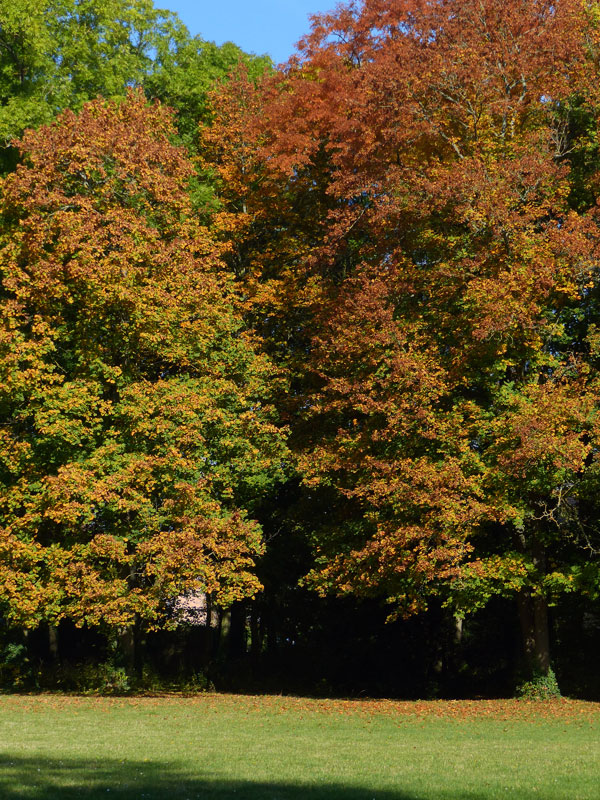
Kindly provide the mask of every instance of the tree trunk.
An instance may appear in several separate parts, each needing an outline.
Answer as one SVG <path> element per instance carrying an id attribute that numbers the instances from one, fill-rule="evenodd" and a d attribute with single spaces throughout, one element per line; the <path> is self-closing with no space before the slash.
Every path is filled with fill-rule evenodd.
<path id="1" fill-rule="evenodd" d="M 454 643 L 457 647 L 461 646 L 463 638 L 464 619 L 459 616 L 454 616 Z"/>
<path id="2" fill-rule="evenodd" d="M 223 632 L 223 628 L 224 612 L 220 605 L 217 609 L 217 622 L 215 634 L 214 656 L 218 658 L 220 656 L 222 649 Z"/>
<path id="3" fill-rule="evenodd" d="M 548 611 L 547 598 L 526 590 L 517 595 L 523 650 L 528 679 L 548 675 L 551 667 L 550 658 L 550 645 Z M 524 552 L 529 554 L 537 571 L 541 575 L 546 574 L 546 554 L 544 545 L 534 533 L 527 539 L 523 533 L 520 540 Z"/>
<path id="4" fill-rule="evenodd" d="M 126 670 L 131 674 L 135 671 L 136 661 L 136 638 L 134 624 L 118 630 L 118 641 L 120 650 L 124 660 Z"/>
<path id="5" fill-rule="evenodd" d="M 550 650 L 548 612 L 548 606 L 545 598 L 527 593 L 522 593 L 517 596 L 524 654 L 526 667 L 530 678 L 537 676 L 546 676 L 550 669 Z"/>
<path id="6" fill-rule="evenodd" d="M 212 599 L 207 593 L 205 596 L 206 608 L 206 612 L 204 648 L 204 656 L 203 661 L 205 665 L 209 665 L 212 659 L 213 653 L 213 641 L 212 620 L 213 610 Z"/>
<path id="7" fill-rule="evenodd" d="M 230 615 L 229 640 L 229 654 L 231 658 L 235 659 L 246 655 L 246 607 L 244 602 L 238 601 L 231 606 Z"/>
<path id="8" fill-rule="evenodd" d="M 58 661 L 59 657 L 59 646 L 58 627 L 54 625 L 48 625 L 48 644 L 50 656 L 53 661 Z"/>
<path id="9" fill-rule="evenodd" d="M 259 612 L 256 602 L 252 605 L 250 621 L 251 639 L 251 652 L 254 658 L 258 658 L 262 650 L 261 624 L 261 620 Z"/>

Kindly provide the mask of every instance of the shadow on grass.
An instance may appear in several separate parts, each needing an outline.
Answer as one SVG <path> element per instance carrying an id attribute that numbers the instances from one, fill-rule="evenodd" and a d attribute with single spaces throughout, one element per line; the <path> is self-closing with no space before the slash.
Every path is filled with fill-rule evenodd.
<path id="1" fill-rule="evenodd" d="M 306 784 L 280 783 L 274 775 L 272 783 L 229 780 L 199 767 L 197 774 L 192 775 L 172 765 L 158 762 L 137 762 L 112 760 L 34 759 L 0 754 L 0 799 L 7 800 L 96 800 L 205 800 L 486 800 L 491 796 L 485 793 L 461 792 L 429 789 L 417 793 L 401 789 L 385 790 L 335 784 L 310 785 L 310 774 Z M 539 800 L 539 794 L 517 792 L 511 795 L 514 800 Z"/>

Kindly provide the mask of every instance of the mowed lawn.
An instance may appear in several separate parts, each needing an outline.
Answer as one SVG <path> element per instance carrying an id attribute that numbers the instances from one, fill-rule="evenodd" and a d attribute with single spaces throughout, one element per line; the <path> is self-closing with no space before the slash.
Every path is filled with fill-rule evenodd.
<path id="1" fill-rule="evenodd" d="M 389 701 L 327 701 L 277 697 L 204 695 L 196 697 L 136 698 L 109 699 L 47 696 L 0 696 L 0 798 L 50 800 L 85 798 L 120 800 L 223 800 L 227 798 L 254 800 L 438 800 L 477 800 L 501 798 L 600 800 L 600 705 L 563 700 L 548 704 L 513 701 L 401 703 Z"/>

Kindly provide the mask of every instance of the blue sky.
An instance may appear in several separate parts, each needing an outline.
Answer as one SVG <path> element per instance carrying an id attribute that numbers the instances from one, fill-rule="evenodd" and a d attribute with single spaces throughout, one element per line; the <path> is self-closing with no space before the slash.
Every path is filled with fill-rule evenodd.
<path id="1" fill-rule="evenodd" d="M 155 0 L 155 6 L 176 12 L 192 33 L 221 44 L 226 41 L 232 41 L 246 51 L 258 54 L 268 53 L 277 64 L 284 61 L 293 53 L 295 43 L 310 30 L 308 14 L 329 11 L 337 5 L 337 0 Z"/>

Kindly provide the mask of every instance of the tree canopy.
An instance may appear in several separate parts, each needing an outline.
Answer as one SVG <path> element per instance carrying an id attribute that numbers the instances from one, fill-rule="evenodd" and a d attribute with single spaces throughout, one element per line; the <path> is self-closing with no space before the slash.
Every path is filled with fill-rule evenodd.
<path id="1" fill-rule="evenodd" d="M 251 566 L 262 548 L 260 528 L 251 518 L 253 507 L 281 475 L 285 447 L 268 402 L 273 371 L 264 357 L 255 355 L 238 315 L 232 290 L 220 267 L 219 246 L 193 218 L 187 186 L 193 170 L 183 150 L 172 145 L 172 115 L 159 105 L 149 106 L 141 93 L 131 93 L 125 103 L 94 101 L 77 114 L 66 112 L 49 126 L 28 132 L 20 143 L 23 162 L 1 185 L 1 248 L 2 312 L 0 362 L 0 454 L 2 475 L 0 563 L 3 613 L 26 627 L 67 618 L 82 624 L 125 625 L 136 615 L 150 625 L 169 620 L 176 596 L 199 589 L 226 605 L 258 590 Z"/>
<path id="2" fill-rule="evenodd" d="M 79 110 L 84 103 L 99 96 L 109 99 L 124 97 L 128 87 L 143 86 L 150 98 L 157 98 L 179 111 L 178 130 L 186 144 L 192 145 L 198 123 L 207 113 L 207 93 L 217 80 L 222 80 L 242 62 L 253 76 L 257 76 L 270 65 L 268 57 L 249 56 L 231 42 L 219 47 L 196 36 L 192 37 L 176 14 L 155 8 L 152 0 L 4 0 L 0 9 L 0 146 L 6 147 L 27 128 L 50 122 L 60 112 L 66 109 Z"/>
<path id="3" fill-rule="evenodd" d="M 237 234 L 238 271 L 270 351 L 295 373 L 298 387 L 293 438 L 308 491 L 334 489 L 333 507 L 313 529 L 319 564 L 311 579 L 325 590 L 386 595 L 396 611 L 415 611 L 438 593 L 460 614 L 478 607 L 496 593 L 517 597 L 530 641 L 547 640 L 542 609 L 561 592 L 581 591 L 595 597 L 599 589 L 595 487 L 598 478 L 596 325 L 597 321 L 597 77 L 595 58 L 598 27 L 593 9 L 576 2 L 439 2 L 367 0 L 319 17 L 284 71 L 266 79 L 255 96 L 250 86 L 230 85 L 210 137 L 232 209 L 245 212 Z M 548 656 L 538 648 L 530 660 L 547 671 Z M 232 118 L 240 120 L 227 141 L 226 132 Z"/>

